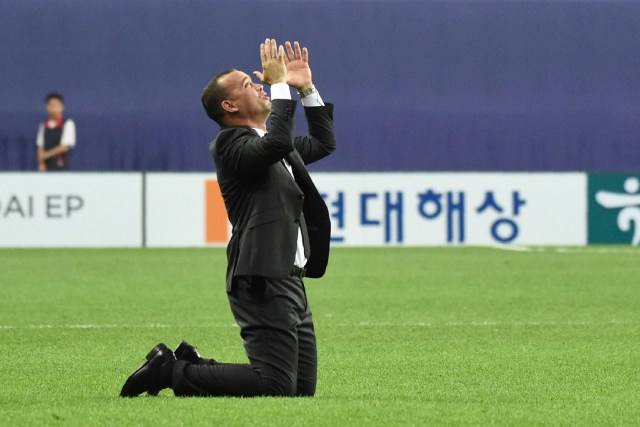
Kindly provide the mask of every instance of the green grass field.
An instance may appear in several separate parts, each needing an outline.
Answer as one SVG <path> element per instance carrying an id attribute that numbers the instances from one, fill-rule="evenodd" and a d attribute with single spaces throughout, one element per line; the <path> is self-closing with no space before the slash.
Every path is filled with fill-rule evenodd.
<path id="1" fill-rule="evenodd" d="M 141 364 L 148 350 L 160 340 L 173 347 L 183 338 L 196 345 L 203 354 L 224 361 L 246 362 L 240 338 L 227 304 L 224 281 L 225 259 L 223 249 L 0 250 L 0 425 L 293 425 L 578 425 L 639 425 L 640 417 L 640 250 L 620 247 L 542 249 L 520 252 L 483 248 L 335 249 L 325 279 L 306 281 L 317 330 L 320 362 L 318 390 L 315 398 L 175 398 L 169 390 L 154 398 L 121 399 L 117 396 L 126 377 Z"/>

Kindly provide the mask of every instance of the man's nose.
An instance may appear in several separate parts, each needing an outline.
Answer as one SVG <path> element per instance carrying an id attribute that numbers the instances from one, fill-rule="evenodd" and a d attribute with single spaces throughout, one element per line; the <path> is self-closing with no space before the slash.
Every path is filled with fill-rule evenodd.
<path id="1" fill-rule="evenodd" d="M 262 91 L 263 89 L 263 85 L 261 84 L 255 84 L 255 87 L 257 91 Z"/>

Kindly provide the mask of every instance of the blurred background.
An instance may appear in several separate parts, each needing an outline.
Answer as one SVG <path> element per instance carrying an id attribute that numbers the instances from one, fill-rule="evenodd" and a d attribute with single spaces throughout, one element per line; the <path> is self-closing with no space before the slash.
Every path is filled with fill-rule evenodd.
<path id="1" fill-rule="evenodd" d="M 324 98 L 336 104 L 335 119 L 339 144 L 337 153 L 311 168 L 316 171 L 572 171 L 609 172 L 637 170 L 640 163 L 640 56 L 640 1 L 574 1 L 361 1 L 163 1 L 151 0 L 73 1 L 1 0 L 0 21 L 0 171 L 32 171 L 36 169 L 35 141 L 38 124 L 45 120 L 43 97 L 53 89 L 65 95 L 66 113 L 77 125 L 77 145 L 72 154 L 73 171 L 211 171 L 213 167 L 207 148 L 219 128 L 205 116 L 199 99 L 202 88 L 215 73 L 233 66 L 249 72 L 259 68 L 258 45 L 267 35 L 280 41 L 298 39 L 309 48 L 315 83 Z"/>

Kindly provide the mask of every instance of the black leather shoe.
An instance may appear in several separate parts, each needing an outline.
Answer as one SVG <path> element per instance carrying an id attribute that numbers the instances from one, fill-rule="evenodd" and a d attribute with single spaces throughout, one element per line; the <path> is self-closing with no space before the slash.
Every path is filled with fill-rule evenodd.
<path id="1" fill-rule="evenodd" d="M 175 355 L 178 360 L 183 360 L 193 364 L 202 365 L 207 365 L 218 364 L 214 359 L 206 359 L 202 358 L 194 346 L 190 345 L 186 341 L 182 341 L 179 345 L 174 352 Z"/>
<path id="2" fill-rule="evenodd" d="M 163 376 L 169 375 L 173 364 L 177 360 L 174 354 L 165 344 L 161 343 L 153 348 L 146 357 L 147 361 L 128 378 L 123 387 L 120 394 L 121 397 L 135 397 L 145 392 L 153 396 L 157 395 L 161 390 L 170 386 L 170 379 L 163 378 Z"/>

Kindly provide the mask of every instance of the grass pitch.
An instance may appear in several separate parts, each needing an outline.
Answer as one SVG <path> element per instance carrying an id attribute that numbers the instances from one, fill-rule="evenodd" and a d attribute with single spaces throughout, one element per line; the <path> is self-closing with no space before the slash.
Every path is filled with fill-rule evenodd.
<path id="1" fill-rule="evenodd" d="M 545 249 L 517 252 L 483 248 L 438 248 L 334 249 L 326 278 L 306 281 L 317 330 L 319 349 L 319 384 L 316 398 L 174 398 L 169 390 L 154 398 L 121 399 L 117 396 L 126 377 L 141 364 L 148 350 L 160 340 L 173 347 L 183 338 L 196 345 L 203 355 L 230 362 L 246 362 L 241 340 L 227 305 L 224 280 L 225 262 L 224 249 L 118 250 L 0 250 L 0 425 L 329 425 L 586 425 L 640 425 L 640 250 L 618 247 L 591 248 Z"/>

